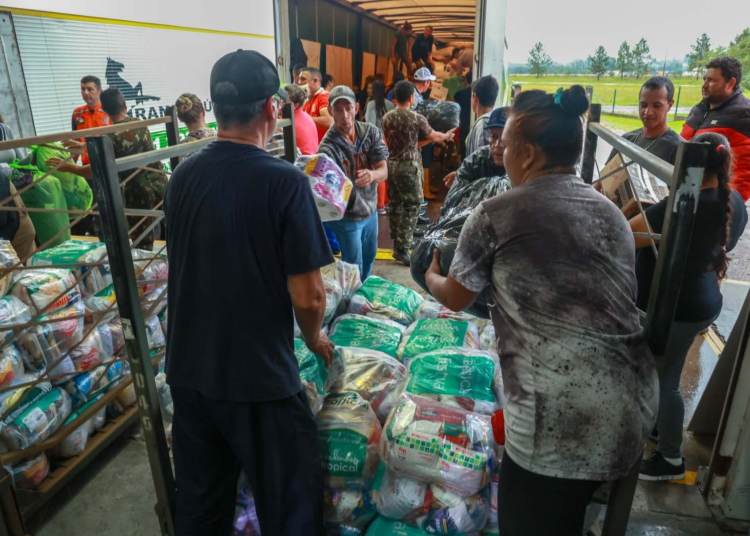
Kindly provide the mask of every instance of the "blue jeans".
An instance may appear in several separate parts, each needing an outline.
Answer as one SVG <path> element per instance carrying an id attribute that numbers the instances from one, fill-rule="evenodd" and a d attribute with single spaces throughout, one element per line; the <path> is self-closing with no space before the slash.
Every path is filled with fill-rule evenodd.
<path id="1" fill-rule="evenodd" d="M 340 246 L 343 262 L 359 265 L 362 282 L 366 279 L 371 273 L 377 251 L 378 231 L 378 216 L 376 211 L 369 218 L 359 221 L 353 221 L 344 219 L 337 221 L 332 221 L 325 223 L 335 234 Z"/>

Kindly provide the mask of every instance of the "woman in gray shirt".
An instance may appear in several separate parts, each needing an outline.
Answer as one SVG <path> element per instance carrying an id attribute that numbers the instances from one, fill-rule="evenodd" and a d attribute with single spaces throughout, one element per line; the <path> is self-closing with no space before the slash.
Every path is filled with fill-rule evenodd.
<path id="1" fill-rule="evenodd" d="M 481 291 L 487 293 L 497 337 L 507 404 L 504 410 L 507 442 L 499 478 L 498 505 L 500 532 L 503 536 L 581 535 L 586 507 L 600 483 L 625 476 L 640 458 L 657 411 L 658 383 L 654 361 L 645 340 L 636 308 L 635 248 L 628 223 L 616 206 L 575 175 L 574 166 L 582 150 L 583 129 L 580 117 L 589 107 L 583 87 L 575 86 L 553 95 L 538 91 L 524 91 L 516 100 L 501 139 L 504 149 L 504 165 L 514 188 L 482 203 L 466 221 L 448 277 L 441 276 L 437 256 L 425 279 L 433 297 L 456 312 L 470 305 Z"/>

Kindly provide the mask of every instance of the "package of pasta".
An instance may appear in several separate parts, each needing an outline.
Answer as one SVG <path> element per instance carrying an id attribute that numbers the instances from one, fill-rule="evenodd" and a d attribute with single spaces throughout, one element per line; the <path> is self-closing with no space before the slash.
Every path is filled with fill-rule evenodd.
<path id="1" fill-rule="evenodd" d="M 344 374 L 344 363 L 337 351 L 331 364 L 327 368 L 323 358 L 312 353 L 301 339 L 294 339 L 295 353 L 299 367 L 301 381 L 312 411 L 315 415 L 322 408 L 324 399 L 331 390 L 331 386 Z"/>
<path id="2" fill-rule="evenodd" d="M 414 320 L 417 310 L 423 299 L 417 292 L 406 287 L 376 276 L 371 276 L 364 281 L 362 286 L 352 298 L 347 311 L 349 313 L 388 319 L 406 326 L 410 325 Z"/>
<path id="3" fill-rule="evenodd" d="M 476 323 L 482 319 L 463 311 L 455 312 L 442 305 L 430 297 L 420 304 L 415 315 L 415 320 L 426 319 L 448 319 L 460 321 L 466 321 Z"/>
<path id="4" fill-rule="evenodd" d="M 37 455 L 20 461 L 16 463 L 4 466 L 11 476 L 13 484 L 17 489 L 32 490 L 37 488 L 47 476 L 50 470 L 49 462 L 46 453 L 42 452 Z"/>
<path id="5" fill-rule="evenodd" d="M 380 351 L 354 347 L 336 347 L 335 354 L 344 364 L 344 371 L 331 386 L 331 392 L 356 392 L 369 402 L 381 423 L 385 421 L 397 399 L 399 392 L 406 377 L 406 367 L 394 358 Z"/>
<path id="6" fill-rule="evenodd" d="M 61 388 L 55 387 L 31 404 L 15 418 L 9 421 L 7 416 L 0 426 L 0 436 L 9 450 L 21 450 L 42 442 L 48 438 L 59 429 L 71 413 L 71 401 L 69 395 Z"/>
<path id="7" fill-rule="evenodd" d="M 79 279 L 81 292 L 86 296 L 94 295 L 112 283 L 111 267 L 106 263 L 107 257 L 106 245 L 102 242 L 95 242 L 84 240 L 71 239 L 55 247 L 40 251 L 34 254 L 29 261 L 28 265 L 42 267 L 56 265 L 81 264 L 88 263 L 92 265 L 78 267 L 74 269 L 74 276 Z"/>
<path id="8" fill-rule="evenodd" d="M 380 351 L 394 358 L 398 357 L 398 347 L 405 328 L 401 324 L 383 319 L 351 314 L 347 314 L 338 318 L 331 327 L 329 333 L 329 338 L 336 346 L 365 348 Z"/>
<path id="9" fill-rule="evenodd" d="M 8 269 L 21 264 L 20 260 L 10 241 L 6 240 L 0 240 L 0 269 Z M 10 287 L 13 275 L 13 271 L 10 271 L 0 277 L 0 297 L 5 296 Z"/>
<path id="10" fill-rule="evenodd" d="M 49 268 L 41 268 L 36 270 L 30 270 L 17 273 L 13 278 L 11 293 L 27 305 L 34 316 L 44 313 L 49 313 L 70 306 L 81 299 L 80 291 L 72 270 Z"/>
<path id="11" fill-rule="evenodd" d="M 418 355 L 448 347 L 462 347 L 474 349 L 479 349 L 479 334 L 475 325 L 467 321 L 460 321 L 442 318 L 444 319 L 422 319 L 414 323 L 404 332 L 399 346 L 398 357 L 402 362 L 407 362 Z"/>
<path id="12" fill-rule="evenodd" d="M 365 490 L 374 477 L 378 463 L 378 445 L 381 433 L 381 425 L 368 402 L 356 393 L 348 393 L 331 394 L 326 398 L 322 409 L 317 415 L 319 446 L 325 484 L 330 487 L 340 489 Z"/>
<path id="13" fill-rule="evenodd" d="M 491 415 L 505 404 L 502 392 L 502 379 L 498 357 L 491 353 L 478 350 L 453 347 L 426 353 L 409 360 L 407 364 L 410 376 L 405 391 L 435 400 L 447 405 L 487 415 Z"/>
<path id="14" fill-rule="evenodd" d="M 324 521 L 327 536 L 357 536 L 364 535 L 367 526 L 377 513 L 369 490 L 355 490 L 331 488 L 325 488 L 324 493 Z"/>
<path id="15" fill-rule="evenodd" d="M 380 452 L 382 461 L 399 475 L 441 485 L 450 491 L 464 497 L 476 494 L 488 484 L 493 461 L 494 440 L 489 417 L 450 406 L 410 393 L 403 393 L 386 422 L 382 436 Z"/>

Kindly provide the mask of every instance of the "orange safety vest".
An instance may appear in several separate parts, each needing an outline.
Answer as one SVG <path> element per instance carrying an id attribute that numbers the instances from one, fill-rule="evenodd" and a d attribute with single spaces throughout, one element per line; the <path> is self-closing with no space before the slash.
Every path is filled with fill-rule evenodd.
<path id="1" fill-rule="evenodd" d="M 84 105 L 74 109 L 72 117 L 72 130 L 80 130 L 110 125 L 110 118 L 100 105 L 96 107 L 93 111 L 89 109 L 88 105 Z M 83 165 L 89 164 L 89 159 L 87 155 L 83 153 L 81 160 Z"/>

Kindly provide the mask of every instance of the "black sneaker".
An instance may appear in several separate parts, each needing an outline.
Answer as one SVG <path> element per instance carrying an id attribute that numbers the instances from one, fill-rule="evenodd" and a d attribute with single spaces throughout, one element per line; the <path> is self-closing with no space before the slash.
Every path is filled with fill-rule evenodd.
<path id="1" fill-rule="evenodd" d="M 674 465 L 665 460 L 659 452 L 655 452 L 650 458 L 642 461 L 639 474 L 639 479 L 649 481 L 676 480 L 685 478 L 685 467 L 684 458 L 679 466 Z"/>
<path id="2" fill-rule="evenodd" d="M 392 255 L 395 260 L 400 262 L 406 266 L 410 266 L 411 262 L 411 257 L 408 251 L 402 251 L 394 250 Z"/>

